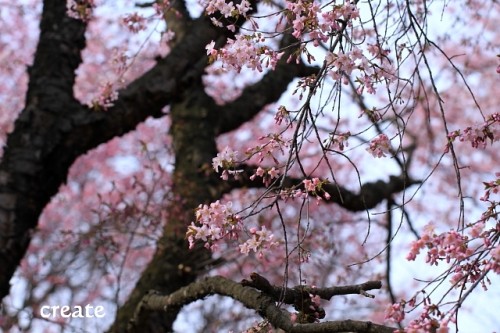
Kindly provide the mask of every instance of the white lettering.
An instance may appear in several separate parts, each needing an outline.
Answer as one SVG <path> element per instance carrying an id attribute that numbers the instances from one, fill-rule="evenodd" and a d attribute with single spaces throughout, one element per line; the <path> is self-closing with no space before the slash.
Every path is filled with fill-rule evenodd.
<path id="1" fill-rule="evenodd" d="M 93 307 L 89 304 L 88 303 L 85 307 L 85 311 L 86 315 L 87 318 L 91 317 L 95 317 L 90 313 L 90 310 L 93 310 Z"/>
<path id="2" fill-rule="evenodd" d="M 53 306 L 52 309 L 52 317 L 56 317 L 57 315 L 57 310 L 61 307 L 59 306 Z"/>
<path id="3" fill-rule="evenodd" d="M 98 318 L 103 318 L 105 315 L 104 311 L 104 307 L 102 306 L 97 306 L 95 309 L 95 316 Z"/>
<path id="4" fill-rule="evenodd" d="M 44 305 L 46 306 L 42 306 L 40 310 L 40 314 L 42 318 L 47 318 L 51 316 L 50 311 L 50 306 Z M 47 310 L 45 309 L 49 310 L 48 314 L 46 314 L 44 310 Z"/>
<path id="5" fill-rule="evenodd" d="M 86 306 L 76 305 L 72 307 L 68 305 L 61 306 L 57 305 L 52 306 L 44 305 L 40 308 L 40 316 L 43 318 L 54 318 L 58 317 L 67 318 L 103 318 L 105 315 L 105 310 L 103 306 L 97 306 L 95 307 L 89 304 L 85 305 Z"/>
<path id="6" fill-rule="evenodd" d="M 70 307 L 66 305 L 64 306 L 62 306 L 60 312 L 62 317 L 65 318 L 69 318 L 71 315 Z"/>
<path id="7" fill-rule="evenodd" d="M 74 310 L 72 316 L 74 318 L 85 318 L 85 315 L 82 314 L 82 307 L 78 305 L 74 307 Z"/>

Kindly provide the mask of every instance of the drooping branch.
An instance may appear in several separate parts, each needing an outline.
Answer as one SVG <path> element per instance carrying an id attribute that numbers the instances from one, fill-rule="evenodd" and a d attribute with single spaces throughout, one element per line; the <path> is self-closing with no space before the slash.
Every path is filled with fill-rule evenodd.
<path id="1" fill-rule="evenodd" d="M 368 182 L 361 185 L 360 191 L 356 193 L 338 184 L 329 183 L 322 186 L 322 191 L 316 194 L 322 197 L 326 203 L 335 203 L 348 210 L 355 212 L 373 208 L 380 203 L 398 193 L 416 184 L 422 183 L 421 181 L 402 176 L 390 176 L 388 181 L 384 181 Z M 258 167 L 249 165 L 241 165 L 236 168 L 242 170 L 237 179 L 232 179 L 221 184 L 224 188 L 223 192 L 227 193 L 234 189 L 241 188 L 265 188 L 261 178 L 257 177 L 252 180 L 250 178 Z M 283 188 L 276 188 L 276 190 L 288 189 L 305 190 L 302 179 L 287 177 L 283 183 Z M 326 199 L 325 193 L 329 193 L 330 199 Z"/>
<path id="2" fill-rule="evenodd" d="M 258 82 L 245 88 L 241 96 L 234 101 L 219 108 L 218 112 L 220 119 L 218 134 L 226 133 L 237 128 L 254 117 L 267 105 L 277 101 L 286 90 L 292 79 L 313 75 L 319 71 L 319 68 L 307 65 L 300 60 L 298 64 L 294 61 L 287 61 L 290 55 L 297 49 L 298 45 L 297 40 L 289 34 L 285 34 L 280 43 L 280 49 L 286 50 L 275 69 L 269 72 Z"/>
<path id="3" fill-rule="evenodd" d="M 134 318 L 129 323 L 129 327 L 133 328 L 136 322 L 140 321 L 140 317 L 149 311 L 158 311 L 167 312 L 172 310 L 177 311 L 181 307 L 197 300 L 203 299 L 204 297 L 216 294 L 230 297 L 240 302 L 248 308 L 256 310 L 262 317 L 266 319 L 275 327 L 282 329 L 287 332 L 294 333 L 311 332 L 309 333 L 322 332 L 359 332 L 390 333 L 394 332 L 394 328 L 369 322 L 349 320 L 330 321 L 319 323 L 301 324 L 292 322 L 290 313 L 276 305 L 276 299 L 266 293 L 222 277 L 217 276 L 215 277 L 209 277 L 191 284 L 169 295 L 165 296 L 160 295 L 156 292 L 151 292 L 143 298 L 136 310 Z M 348 286 L 345 288 L 355 290 L 359 288 L 356 286 Z"/>

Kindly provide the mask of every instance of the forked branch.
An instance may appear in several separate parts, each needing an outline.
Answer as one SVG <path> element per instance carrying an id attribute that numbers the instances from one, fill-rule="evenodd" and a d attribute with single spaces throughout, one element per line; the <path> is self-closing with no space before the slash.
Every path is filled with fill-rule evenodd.
<path id="1" fill-rule="evenodd" d="M 297 294 L 310 300 L 310 294 L 317 295 L 324 299 L 330 299 L 333 295 L 358 294 L 366 295 L 366 290 L 381 288 L 381 283 L 377 281 L 371 281 L 358 285 L 327 288 L 314 288 L 303 286 L 292 288 L 285 288 L 273 286 L 263 277 L 253 272 L 250 281 L 244 280 L 240 283 L 218 276 L 206 278 L 193 283 L 169 295 L 162 295 L 153 291 L 149 292 L 138 305 L 134 316 L 129 323 L 129 332 L 137 329 L 135 323 L 141 322 L 140 317 L 149 311 L 176 311 L 180 308 L 194 301 L 216 294 L 230 297 L 240 302 L 249 309 L 254 309 L 263 318 L 267 320 L 275 327 L 291 333 L 342 332 L 391 333 L 396 329 L 367 321 L 345 320 L 310 323 L 294 323 L 289 312 L 279 307 L 277 303 L 293 305 L 297 310 Z"/>

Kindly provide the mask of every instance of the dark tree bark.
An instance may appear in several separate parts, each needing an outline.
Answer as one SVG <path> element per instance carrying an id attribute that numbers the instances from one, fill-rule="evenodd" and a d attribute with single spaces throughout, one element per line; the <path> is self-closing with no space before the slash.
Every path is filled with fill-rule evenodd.
<path id="1" fill-rule="evenodd" d="M 148 117 L 163 117 L 162 109 L 170 104 L 171 132 L 175 156 L 175 167 L 172 191 L 178 200 L 169 206 L 169 219 L 153 259 L 144 272 L 127 302 L 119 309 L 116 321 L 111 330 L 115 332 L 124 332 L 140 301 L 151 288 L 167 295 L 190 283 L 211 263 L 209 255 L 202 247 L 189 251 L 185 238 L 185 228 L 192 220 L 195 207 L 199 204 L 215 201 L 224 193 L 243 186 L 258 186 L 247 179 L 244 183 L 222 183 L 218 175 L 208 172 L 212 158 L 217 154 L 215 141 L 218 135 L 237 128 L 254 117 L 264 106 L 277 100 L 295 77 L 312 74 L 316 69 L 281 61 L 275 71 L 269 73 L 259 82 L 245 89 L 241 97 L 224 107 L 218 107 L 204 92 L 201 80 L 207 62 L 205 46 L 213 39 L 220 45 L 226 40 L 228 32 L 214 27 L 206 16 L 193 20 L 186 19 L 177 27 L 181 30 L 170 54 L 120 92 L 114 107 L 106 112 L 98 113 L 79 103 L 73 95 L 75 71 L 81 62 L 81 52 L 85 45 L 85 23 L 66 17 L 66 2 L 59 0 L 45 0 L 40 28 L 41 32 L 33 66 L 28 69 L 29 83 L 25 106 L 16 122 L 14 131 L 9 135 L 0 168 L 0 297 L 5 297 L 9 292 L 9 282 L 24 255 L 43 209 L 66 180 L 68 170 L 76 158 L 98 145 L 132 130 Z M 363 188 L 361 194 L 354 194 L 333 185 L 329 190 L 335 201 L 348 209 L 357 210 L 367 209 L 409 186 L 412 181 L 392 179 L 387 183 L 380 182 Z M 141 332 L 170 332 L 177 311 L 167 313 L 149 312 L 137 325 Z M 289 37 L 282 42 L 289 46 L 294 43 Z"/>
<path id="2" fill-rule="evenodd" d="M 8 137 L 4 155 L 0 165 L 0 294 L 2 298 L 9 293 L 9 281 L 22 258 L 29 244 L 31 232 L 36 228 L 39 215 L 66 177 L 68 167 L 81 152 L 61 154 L 64 147 L 63 139 L 74 127 L 70 116 L 72 112 L 84 112 L 73 96 L 73 87 L 75 80 L 75 71 L 81 61 L 80 51 L 85 47 L 85 23 L 67 17 L 65 1 L 45 1 L 40 26 L 40 38 L 33 65 L 29 70 L 29 85 L 24 109 L 15 123 L 15 130 Z"/>

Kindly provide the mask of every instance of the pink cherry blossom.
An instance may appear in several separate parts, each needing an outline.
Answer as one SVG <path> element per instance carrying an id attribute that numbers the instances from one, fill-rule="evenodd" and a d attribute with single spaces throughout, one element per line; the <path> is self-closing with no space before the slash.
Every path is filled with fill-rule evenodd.
<path id="1" fill-rule="evenodd" d="M 391 146 L 389 138 L 384 134 L 380 134 L 375 138 L 370 141 L 370 145 L 367 149 L 373 156 L 374 157 L 378 158 L 385 157 L 387 153 L 388 155 L 390 152 Z"/>
<path id="2" fill-rule="evenodd" d="M 215 171 L 219 173 L 219 169 L 221 169 L 225 170 L 234 167 L 238 162 L 238 157 L 239 153 L 237 151 L 233 151 L 230 147 L 225 147 L 221 152 L 217 154 L 217 156 L 213 158 L 212 162 L 212 166 Z"/>
<path id="3" fill-rule="evenodd" d="M 146 19 L 141 15 L 137 13 L 131 13 L 133 14 L 128 14 L 123 17 L 123 22 L 126 26 L 131 32 L 136 33 L 138 32 L 146 29 Z"/>

